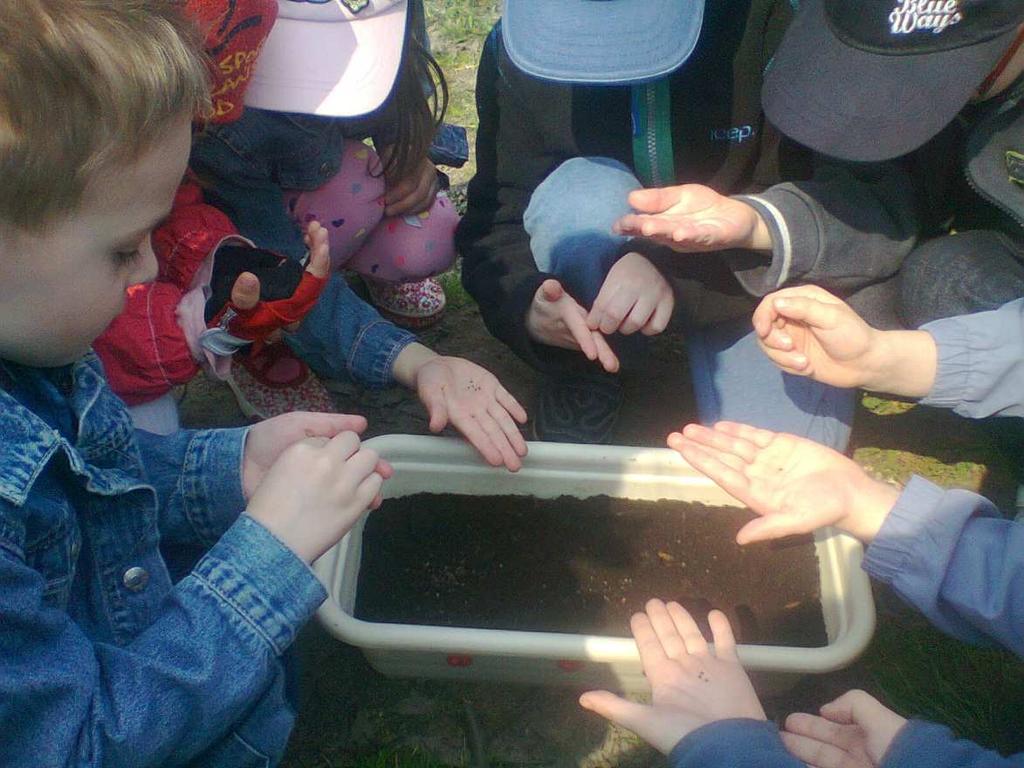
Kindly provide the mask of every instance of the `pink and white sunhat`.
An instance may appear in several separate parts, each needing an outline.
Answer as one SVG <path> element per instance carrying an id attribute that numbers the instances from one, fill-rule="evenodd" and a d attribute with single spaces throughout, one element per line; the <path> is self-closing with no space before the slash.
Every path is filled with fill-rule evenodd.
<path id="1" fill-rule="evenodd" d="M 401 63 L 407 14 L 407 0 L 278 0 L 279 10 L 277 20 L 262 49 L 245 97 L 246 105 L 269 110 L 342 117 L 358 116 L 372 112 L 382 105 L 391 91 Z"/>

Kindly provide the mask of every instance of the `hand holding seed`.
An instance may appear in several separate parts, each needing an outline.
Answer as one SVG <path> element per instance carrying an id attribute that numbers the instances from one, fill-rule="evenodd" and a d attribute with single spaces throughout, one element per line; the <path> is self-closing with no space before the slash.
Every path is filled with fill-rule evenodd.
<path id="1" fill-rule="evenodd" d="M 668 754 L 680 740 L 701 726 L 724 719 L 745 718 L 765 720 L 765 714 L 750 682 L 737 657 L 735 639 L 727 618 L 720 611 L 712 611 L 708 618 L 713 635 L 714 647 L 709 646 L 692 616 L 677 603 L 650 599 L 644 613 L 635 614 L 630 621 L 644 671 L 652 688 L 652 702 L 649 706 L 629 701 L 606 691 L 590 691 L 580 697 L 580 705 L 634 732 L 664 754 Z"/>

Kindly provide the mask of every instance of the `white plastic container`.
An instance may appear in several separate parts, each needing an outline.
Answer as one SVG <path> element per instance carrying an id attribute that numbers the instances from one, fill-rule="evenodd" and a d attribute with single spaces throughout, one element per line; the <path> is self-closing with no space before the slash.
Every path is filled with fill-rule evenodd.
<path id="1" fill-rule="evenodd" d="M 628 691 L 648 690 L 634 642 L 629 638 L 366 622 L 354 618 L 363 526 L 361 522 L 337 545 L 315 563 L 314 569 L 330 594 L 318 613 L 321 621 L 334 636 L 361 649 L 373 667 L 387 676 L 495 680 L 529 683 L 609 686 Z M 664 449 L 531 443 L 523 468 L 516 474 L 486 466 L 466 443 L 448 438 L 396 435 L 366 441 L 395 467 L 395 477 L 385 485 L 386 498 L 425 492 L 482 495 L 516 494 L 547 498 L 569 495 L 583 498 L 599 495 L 646 500 L 673 499 L 715 505 L 736 505 L 735 501 L 685 462 L 676 452 Z M 833 529 L 824 529 L 814 536 L 820 570 L 822 607 L 828 645 L 814 649 L 741 644 L 737 652 L 748 671 L 782 673 L 760 677 L 761 689 L 776 688 L 793 675 L 828 672 L 849 665 L 867 646 L 874 630 L 875 612 L 868 579 L 861 569 L 862 547 L 856 540 Z"/>

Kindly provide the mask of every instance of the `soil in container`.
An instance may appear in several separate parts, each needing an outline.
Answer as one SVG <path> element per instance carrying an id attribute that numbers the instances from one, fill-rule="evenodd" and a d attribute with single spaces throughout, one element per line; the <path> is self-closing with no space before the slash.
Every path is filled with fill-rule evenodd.
<path id="1" fill-rule="evenodd" d="M 820 580 L 816 553 L 810 536 L 739 547 L 734 534 L 753 516 L 749 510 L 672 501 L 651 502 L 606 497 L 541 499 L 525 496 L 478 496 L 443 494 L 417 494 L 388 500 L 368 517 L 364 530 L 355 617 L 374 622 L 629 636 L 629 617 L 651 597 L 679 601 L 698 618 L 707 635 L 706 614 L 715 607 L 728 614 L 740 642 L 803 647 L 827 645 L 820 599 Z"/>

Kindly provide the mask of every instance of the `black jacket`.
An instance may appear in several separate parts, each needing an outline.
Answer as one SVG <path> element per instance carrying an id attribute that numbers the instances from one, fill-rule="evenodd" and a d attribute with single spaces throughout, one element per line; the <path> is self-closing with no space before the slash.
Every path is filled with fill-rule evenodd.
<path id="1" fill-rule="evenodd" d="M 678 183 L 702 182 L 724 193 L 763 193 L 787 179 L 803 179 L 812 186 L 803 192 L 795 185 L 750 200 L 766 216 L 782 207 L 795 219 L 781 239 L 777 223 L 768 222 L 779 242 L 772 256 L 735 251 L 670 259 L 649 244 L 633 240 L 628 249 L 640 251 L 671 276 L 692 321 L 721 319 L 717 313 L 749 313 L 755 298 L 789 282 L 818 282 L 846 293 L 892 275 L 914 242 L 917 227 L 912 215 L 876 222 L 877 236 L 869 254 L 832 249 L 828 228 L 863 229 L 864 221 L 855 213 L 867 201 L 908 193 L 907 177 L 894 165 L 854 167 L 824 162 L 783 137 L 764 119 L 760 104 L 761 79 L 792 15 L 789 0 L 713 0 L 707 4 L 701 39 L 693 55 L 672 78 L 673 145 Z M 479 304 L 489 330 L 535 367 L 548 368 L 565 362 L 572 355 L 531 341 L 524 323 L 534 293 L 548 275 L 538 272 L 521 219 L 534 190 L 560 163 L 577 156 L 607 156 L 633 167 L 629 88 L 622 87 L 572 86 L 531 78 L 516 68 L 505 53 L 497 27 L 485 44 L 478 72 L 476 95 L 479 118 L 477 173 L 469 185 L 467 213 L 456 232 L 456 245 L 463 258 L 462 283 Z M 827 226 L 814 218 L 825 211 Z"/>

